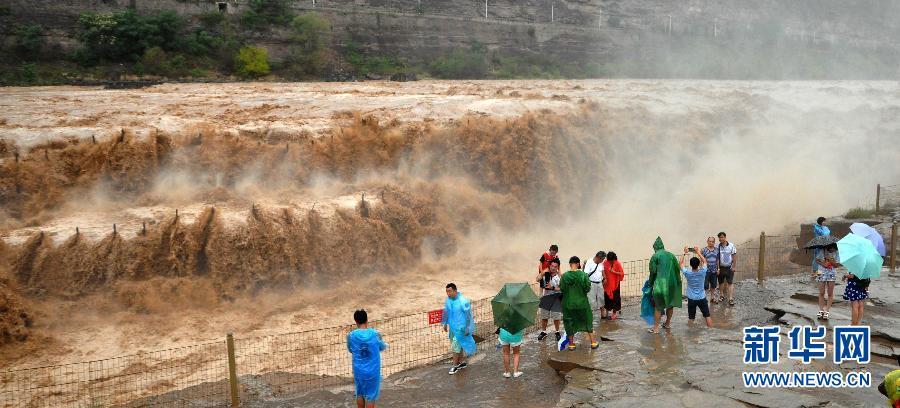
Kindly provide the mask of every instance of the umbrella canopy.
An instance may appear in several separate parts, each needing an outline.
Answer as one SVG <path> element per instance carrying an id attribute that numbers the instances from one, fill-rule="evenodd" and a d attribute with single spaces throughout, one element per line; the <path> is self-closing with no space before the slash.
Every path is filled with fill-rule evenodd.
<path id="1" fill-rule="evenodd" d="M 883 259 L 874 246 L 870 241 L 858 235 L 851 233 L 846 236 L 837 242 L 839 259 L 841 264 L 848 269 L 849 272 L 861 279 L 879 278 L 883 263 Z"/>
<path id="2" fill-rule="evenodd" d="M 492 310 L 494 319 L 494 323 L 497 327 L 505 329 L 509 333 L 514 334 L 534 324 L 536 316 L 539 299 L 527 283 L 506 283 L 491 301 Z"/>
<path id="3" fill-rule="evenodd" d="M 828 245 L 838 242 L 838 239 L 831 235 L 825 235 L 823 236 L 817 236 L 808 242 L 804 247 L 806 249 L 816 249 L 823 248 Z"/>
<path id="4" fill-rule="evenodd" d="M 886 250 L 883 238 L 875 229 L 868 225 L 863 223 L 854 223 L 849 227 L 852 233 L 863 237 L 871 242 L 881 256 L 886 256 Z"/>

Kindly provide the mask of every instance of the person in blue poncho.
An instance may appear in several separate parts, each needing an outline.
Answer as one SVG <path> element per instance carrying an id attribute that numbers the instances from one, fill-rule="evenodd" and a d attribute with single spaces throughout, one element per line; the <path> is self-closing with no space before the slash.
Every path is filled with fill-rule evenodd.
<path id="1" fill-rule="evenodd" d="M 453 354 L 453 365 L 449 372 L 451 376 L 467 366 L 467 362 L 463 358 L 463 352 L 467 356 L 473 355 L 476 350 L 476 344 L 473 336 L 475 329 L 475 324 L 470 301 L 461 294 L 454 283 L 450 283 L 446 285 L 447 298 L 445 304 L 442 320 L 443 330 L 448 333 L 451 344 L 451 350 Z"/>
<path id="2" fill-rule="evenodd" d="M 347 335 L 347 347 L 352 356 L 352 366 L 356 392 L 358 408 L 374 408 L 380 393 L 381 377 L 381 360 L 380 353 L 388 347 L 382 340 L 380 334 L 374 329 L 368 327 L 367 320 L 367 314 L 365 310 L 356 310 L 354 314 L 354 320 L 358 327 Z"/>

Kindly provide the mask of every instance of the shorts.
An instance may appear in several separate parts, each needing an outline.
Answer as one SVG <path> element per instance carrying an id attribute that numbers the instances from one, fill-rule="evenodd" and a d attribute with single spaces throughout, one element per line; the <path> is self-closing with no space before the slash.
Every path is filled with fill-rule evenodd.
<path id="1" fill-rule="evenodd" d="M 517 342 L 507 342 L 501 339 L 499 339 L 499 343 L 503 346 L 507 346 L 508 345 L 511 347 L 518 347 L 523 343 L 524 339 Z"/>
<path id="2" fill-rule="evenodd" d="M 355 396 L 364 398 L 368 402 L 377 400 L 380 394 L 381 376 L 369 379 L 360 379 L 354 378 L 355 386 Z"/>
<path id="3" fill-rule="evenodd" d="M 710 313 L 707 299 L 706 298 L 699 300 L 688 299 L 688 314 L 689 320 L 694 320 L 696 315 L 696 310 L 699 306 L 702 316 L 706 318 L 710 317 Z"/>
<path id="4" fill-rule="evenodd" d="M 704 289 L 716 289 L 718 285 L 718 277 L 714 270 L 713 272 L 707 272 L 705 279 L 704 285 Z"/>
<path id="5" fill-rule="evenodd" d="M 453 336 L 451 340 L 451 351 L 454 353 L 460 353 L 462 352 L 462 348 L 459 342 L 456 337 L 457 336 Z"/>
<path id="6" fill-rule="evenodd" d="M 829 268 L 821 267 L 818 272 L 821 272 L 821 274 L 817 275 L 816 280 L 818 282 L 835 282 L 836 280 L 835 270 L 833 268 Z"/>
<path id="7" fill-rule="evenodd" d="M 544 320 L 551 320 L 558 321 L 562 320 L 562 312 L 555 312 L 545 309 L 539 308 L 539 319 Z"/>
<path id="8" fill-rule="evenodd" d="M 717 279 L 719 285 L 727 281 L 728 284 L 732 284 L 734 279 L 734 269 L 730 266 L 719 266 L 719 273 Z"/>
<path id="9" fill-rule="evenodd" d="M 615 311 L 617 312 L 621 310 L 621 301 L 620 288 L 614 291 L 612 297 L 609 297 L 604 291 L 604 308 L 608 311 Z"/>

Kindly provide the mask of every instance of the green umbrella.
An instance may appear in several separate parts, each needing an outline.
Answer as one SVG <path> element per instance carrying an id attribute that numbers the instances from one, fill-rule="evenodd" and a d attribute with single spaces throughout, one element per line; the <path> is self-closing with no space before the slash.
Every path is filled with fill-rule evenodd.
<path id="1" fill-rule="evenodd" d="M 497 327 L 505 329 L 509 333 L 514 334 L 534 324 L 538 305 L 539 299 L 527 283 L 506 283 L 495 297 L 491 301 L 494 323 Z"/>
<path id="2" fill-rule="evenodd" d="M 879 278 L 883 263 L 883 259 L 872 242 L 858 235 L 850 233 L 837 242 L 839 262 L 852 274 L 861 279 Z"/>

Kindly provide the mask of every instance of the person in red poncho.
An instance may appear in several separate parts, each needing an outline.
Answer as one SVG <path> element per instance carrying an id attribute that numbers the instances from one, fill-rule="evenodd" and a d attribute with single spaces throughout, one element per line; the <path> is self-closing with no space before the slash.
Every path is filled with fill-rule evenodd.
<path id="1" fill-rule="evenodd" d="M 604 285 L 604 308 L 610 315 L 609 320 L 616 320 L 621 307 L 620 283 L 624 278 L 624 270 L 622 264 L 618 261 L 617 256 L 614 252 L 608 252 L 606 258 L 603 263 Z"/>

